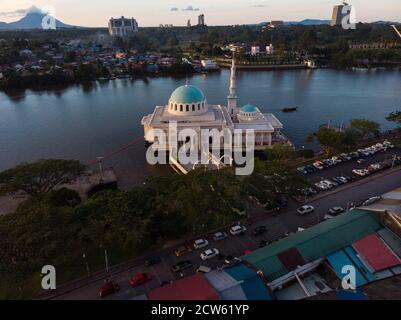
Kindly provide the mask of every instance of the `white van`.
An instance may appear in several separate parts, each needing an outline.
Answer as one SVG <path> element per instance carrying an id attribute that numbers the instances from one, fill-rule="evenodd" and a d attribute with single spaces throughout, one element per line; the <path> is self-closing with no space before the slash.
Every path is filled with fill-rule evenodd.
<path id="1" fill-rule="evenodd" d="M 196 271 L 196 272 L 201 273 L 209 273 L 211 270 L 212 269 L 206 266 L 202 266 L 202 265 L 198 267 Z"/>

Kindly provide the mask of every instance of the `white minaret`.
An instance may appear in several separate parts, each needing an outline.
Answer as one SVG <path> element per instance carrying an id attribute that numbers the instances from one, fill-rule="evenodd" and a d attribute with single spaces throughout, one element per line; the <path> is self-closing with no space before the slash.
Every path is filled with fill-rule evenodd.
<path id="1" fill-rule="evenodd" d="M 237 114 L 237 97 L 235 92 L 236 70 L 235 60 L 235 56 L 233 56 L 232 63 L 231 71 L 230 84 L 230 94 L 228 97 L 228 110 L 232 118 L 233 117 Z"/>

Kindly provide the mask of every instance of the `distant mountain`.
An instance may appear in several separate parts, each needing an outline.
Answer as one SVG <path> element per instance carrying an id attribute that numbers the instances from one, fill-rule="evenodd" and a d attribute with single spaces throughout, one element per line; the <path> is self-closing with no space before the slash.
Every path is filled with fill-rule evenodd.
<path id="1" fill-rule="evenodd" d="M 326 25 L 330 24 L 330 20 L 309 19 L 304 19 L 306 20 L 298 21 L 292 21 L 284 22 L 285 25 Z"/>
<path id="2" fill-rule="evenodd" d="M 38 12 L 30 12 L 26 14 L 26 16 L 17 21 L 9 23 L 0 22 L 0 30 L 8 30 L 29 29 L 41 29 L 42 27 L 42 21 L 46 14 Z M 79 27 L 73 26 L 65 24 L 62 22 L 56 19 L 56 27 L 57 29 L 62 28 L 81 28 Z"/>
<path id="3" fill-rule="evenodd" d="M 383 21 L 382 20 L 373 22 L 371 23 L 375 24 L 392 25 L 396 25 L 400 23 L 400 22 L 387 21 Z"/>

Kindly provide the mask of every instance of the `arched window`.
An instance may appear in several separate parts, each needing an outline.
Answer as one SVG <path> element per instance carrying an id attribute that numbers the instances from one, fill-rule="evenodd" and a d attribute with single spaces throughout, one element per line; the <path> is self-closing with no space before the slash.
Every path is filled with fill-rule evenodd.
<path id="1" fill-rule="evenodd" d="M 199 104 L 198 102 L 198 110 L 200 110 L 201 106 L 200 102 Z"/>
<path id="2" fill-rule="evenodd" d="M 178 109 L 178 105 L 176 103 L 174 108 L 176 112 Z"/>
<path id="3" fill-rule="evenodd" d="M 183 109 L 183 105 L 180 105 L 180 110 L 182 113 Z"/>
<path id="4" fill-rule="evenodd" d="M 189 105 L 186 105 L 186 112 L 190 111 L 189 110 Z"/>
<path id="5" fill-rule="evenodd" d="M 195 111 L 195 104 L 192 104 L 192 111 Z"/>

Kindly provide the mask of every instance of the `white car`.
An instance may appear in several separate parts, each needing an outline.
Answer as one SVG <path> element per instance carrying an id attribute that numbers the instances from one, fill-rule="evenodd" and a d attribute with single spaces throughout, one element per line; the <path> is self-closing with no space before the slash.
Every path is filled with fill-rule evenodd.
<path id="1" fill-rule="evenodd" d="M 315 183 L 315 185 L 317 188 L 321 190 L 325 190 L 329 189 L 328 186 L 323 183 L 319 182 L 317 183 Z"/>
<path id="2" fill-rule="evenodd" d="M 303 206 L 296 211 L 301 215 L 303 215 L 313 212 L 315 210 L 313 206 L 309 205 L 305 205 Z"/>
<path id="3" fill-rule="evenodd" d="M 236 225 L 231 228 L 230 229 L 230 233 L 233 235 L 238 235 L 244 233 L 246 231 L 246 227 L 241 225 Z"/>
<path id="4" fill-rule="evenodd" d="M 227 233 L 220 231 L 222 232 L 218 232 L 213 235 L 213 239 L 216 241 L 220 241 L 226 239 L 228 237 L 227 234 Z"/>
<path id="5" fill-rule="evenodd" d="M 315 162 L 314 164 L 313 162 L 313 166 L 319 170 L 323 170 L 325 168 L 319 163 Z"/>
<path id="6" fill-rule="evenodd" d="M 194 241 L 194 248 L 196 249 L 200 249 L 205 247 L 208 246 L 209 242 L 205 239 L 199 239 Z"/>
<path id="7" fill-rule="evenodd" d="M 380 200 L 381 200 L 381 196 L 376 196 L 372 197 L 366 200 L 362 203 L 363 206 L 367 206 L 372 204 Z"/>
<path id="8" fill-rule="evenodd" d="M 330 215 L 337 215 L 344 212 L 345 211 L 342 207 L 338 206 L 334 206 L 336 207 L 333 207 L 330 209 L 329 210 Z"/>
<path id="9" fill-rule="evenodd" d="M 355 174 L 363 177 L 369 174 L 369 171 L 365 169 L 355 169 L 351 171 Z"/>
<path id="10" fill-rule="evenodd" d="M 201 253 L 200 258 L 203 260 L 208 260 L 213 258 L 220 254 L 219 253 L 218 249 L 212 248 L 214 249 L 209 249 Z"/>

